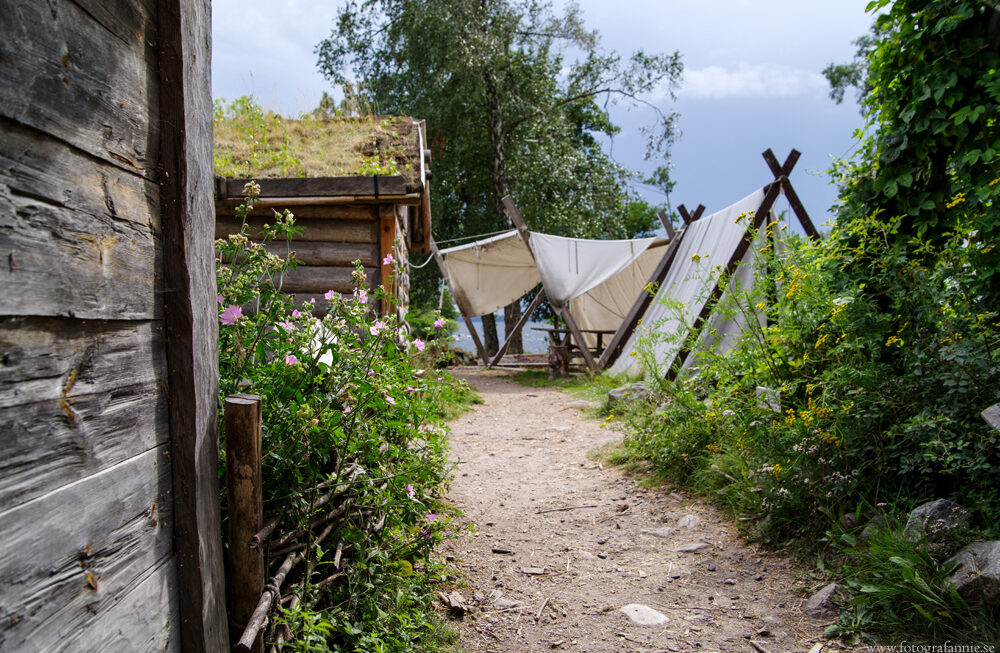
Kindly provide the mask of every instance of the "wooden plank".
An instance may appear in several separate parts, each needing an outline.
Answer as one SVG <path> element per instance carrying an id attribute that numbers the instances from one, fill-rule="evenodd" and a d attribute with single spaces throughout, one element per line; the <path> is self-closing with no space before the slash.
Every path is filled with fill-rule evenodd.
<path id="1" fill-rule="evenodd" d="M 353 195 L 377 197 L 391 195 L 404 195 L 409 192 L 403 176 L 375 175 L 369 176 L 266 178 L 256 180 L 261 186 L 261 197 L 285 197 L 308 196 L 316 197 Z M 228 179 L 226 183 L 226 197 L 237 197 L 241 195 L 243 187 L 251 179 Z"/>
<path id="2" fill-rule="evenodd" d="M 284 257 L 288 251 L 294 252 L 294 258 L 306 265 L 313 266 L 353 266 L 354 261 L 360 261 L 365 267 L 374 267 L 378 258 L 378 250 L 375 245 L 362 243 L 336 243 L 300 241 L 292 241 L 288 243 L 269 243 L 264 248 L 269 252 Z"/>
<path id="3" fill-rule="evenodd" d="M 110 221 L 126 221 L 134 224 L 136 229 L 144 229 L 159 234 L 159 188 L 156 183 L 81 152 L 40 131 L 0 118 L 0 130 L 3 134 L 0 144 L 0 185 L 8 185 L 12 198 L 37 198 L 58 207 L 86 213 L 101 225 Z"/>
<path id="4" fill-rule="evenodd" d="M 160 325 L 153 323 L 107 322 L 81 322 L 42 318 L 10 318 L 0 320 L 0 355 L 5 364 L 0 367 L 0 433 L 5 433 L 3 454 L 0 458 L 0 505 L 9 508 L 121 462 L 167 441 L 166 392 L 161 380 L 165 369 L 164 341 Z"/>
<path id="5" fill-rule="evenodd" d="M 285 272 L 281 287 L 282 291 L 288 293 L 315 293 L 322 294 L 329 290 L 347 294 L 352 293 L 354 288 L 352 276 L 354 268 L 350 266 L 300 266 L 297 270 Z M 370 282 L 375 283 L 378 273 L 378 268 L 370 267 L 364 270 Z"/>
<path id="6" fill-rule="evenodd" d="M 275 210 L 280 211 L 286 208 L 292 211 L 296 220 L 301 220 L 307 223 L 315 219 L 358 220 L 364 220 L 373 221 L 378 219 L 378 204 L 355 204 L 321 205 L 293 205 L 282 202 L 272 202 L 273 206 L 264 206 L 256 203 L 252 213 L 255 217 L 270 218 Z M 216 200 L 216 216 L 234 217 L 236 213 L 236 208 L 241 202 L 237 200 Z"/>
<path id="7" fill-rule="evenodd" d="M 237 639 L 247 626 L 264 589 L 264 563 L 263 550 L 259 547 L 249 548 L 250 539 L 261 529 L 263 520 L 262 494 L 261 449 L 261 397 L 254 395 L 227 396 L 224 405 L 228 523 L 227 582 L 229 597 L 227 604 L 230 621 L 230 641 Z M 262 632 L 257 634 L 252 649 L 255 653 L 261 653 L 263 646 Z"/>
<path id="8" fill-rule="evenodd" d="M 0 185 L 0 251 L 5 259 L 0 267 L 0 315 L 69 316 L 97 319 L 151 319 L 162 315 L 161 286 L 159 279 L 161 249 L 159 241 L 146 227 L 118 219 L 101 219 L 83 212 L 71 210 L 42 200 L 19 195 L 14 197 L 7 187 Z"/>
<path id="9" fill-rule="evenodd" d="M 173 558 L 173 520 L 170 461 L 165 445 L 9 510 L 0 511 L 0 586 L 4 587 L 0 623 L 0 649 L 24 651 L 49 651 L 57 649 L 65 639 L 86 629 L 106 612 L 121 603 L 147 576 L 150 570 Z M 158 611 L 161 617 L 171 618 L 165 604 Z"/>
<path id="10" fill-rule="evenodd" d="M 387 315 L 393 312 L 393 298 L 395 294 L 395 262 L 386 262 L 395 250 L 396 226 L 395 207 L 391 204 L 384 204 L 379 207 L 380 212 L 379 225 L 379 279 L 387 299 L 382 302 L 381 313 Z"/>
<path id="11" fill-rule="evenodd" d="M 665 231 L 667 239 L 672 239 L 674 236 L 674 230 L 667 215 L 662 209 L 657 212 L 657 216 L 661 223 Z"/>
<path id="12" fill-rule="evenodd" d="M 371 222 L 351 220 L 318 220 L 304 225 L 305 229 L 301 233 L 296 235 L 296 240 L 314 242 L 368 243 L 377 244 L 378 231 L 376 222 Z M 238 233 L 242 223 L 234 218 L 220 217 L 215 220 L 214 238 L 223 238 L 230 234 Z M 251 231 L 251 237 L 259 237 L 260 230 L 267 224 L 273 224 L 273 219 L 258 217 L 251 217 L 247 221 Z"/>
<path id="13" fill-rule="evenodd" d="M 161 206 L 164 235 L 165 323 L 167 338 L 168 383 L 170 391 L 170 425 L 178 589 L 180 596 L 180 648 L 186 652 L 222 652 L 228 648 L 220 508 L 219 504 L 217 411 L 219 386 L 217 365 L 218 321 L 213 241 L 214 226 L 212 127 L 210 0 L 159 0 L 157 4 L 161 156 Z"/>
<path id="14" fill-rule="evenodd" d="M 522 315 L 520 319 L 500 347 L 497 353 L 490 362 L 490 366 L 496 366 L 502 359 L 515 335 L 521 332 L 523 328 L 544 298 L 544 291 L 540 289 L 526 311 Z"/>
<path id="15" fill-rule="evenodd" d="M 691 224 L 692 220 L 691 216 L 688 212 L 684 204 L 678 205 L 678 211 L 685 225 Z"/>
<path id="16" fill-rule="evenodd" d="M 162 561 L 157 567 L 151 569 L 143 580 L 119 601 L 83 629 L 69 635 L 61 641 L 55 651 L 73 653 L 80 651 L 135 651 L 173 653 L 180 653 L 179 620 L 168 617 L 178 613 L 178 597 L 174 557 Z"/>
<path id="17" fill-rule="evenodd" d="M 150 119 L 150 106 L 156 107 L 158 92 L 154 44 L 157 38 L 157 24 L 124 0 L 110 0 L 103 14 L 120 15 L 133 27 L 126 39 L 118 38 L 81 6 L 68 0 L 41 3 L 34 0 L 8 0 L 0 14 L 0 62 L 0 115 L 47 133 L 98 158 L 155 180 L 158 148 L 157 122 Z"/>
<path id="18" fill-rule="evenodd" d="M 667 246 L 660 260 L 649 279 L 620 325 L 597 363 L 598 369 L 606 369 L 616 361 L 628 340 L 634 332 L 653 299 L 655 294 L 654 288 L 661 284 L 666 277 L 673 263 L 679 246 L 687 229 L 685 224 Z"/>

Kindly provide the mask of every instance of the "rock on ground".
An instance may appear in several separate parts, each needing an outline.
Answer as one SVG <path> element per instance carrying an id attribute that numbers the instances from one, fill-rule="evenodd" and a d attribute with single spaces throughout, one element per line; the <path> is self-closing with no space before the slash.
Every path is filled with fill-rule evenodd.
<path id="1" fill-rule="evenodd" d="M 945 499 L 940 499 L 920 505 L 909 514 L 904 531 L 904 536 L 912 541 L 917 541 L 922 535 L 932 540 L 938 535 L 945 531 L 960 527 L 968 527 L 971 523 L 971 514 L 959 504 Z"/>
<path id="2" fill-rule="evenodd" d="M 993 605 L 1000 603 L 1000 541 L 982 541 L 967 545 L 948 561 L 956 563 L 956 567 L 949 579 L 963 598 L 970 602 L 980 600 Z"/>
<path id="3" fill-rule="evenodd" d="M 668 622 L 670 618 L 658 611 L 645 605 L 639 604 L 629 604 L 622 607 L 620 611 L 626 615 L 632 622 L 638 625 L 649 626 L 659 625 Z"/>
<path id="4" fill-rule="evenodd" d="M 838 587 L 836 583 L 830 583 L 822 588 L 811 597 L 803 609 L 804 613 L 815 618 L 827 618 L 837 616 L 837 609 L 833 602 L 833 599 Z"/>

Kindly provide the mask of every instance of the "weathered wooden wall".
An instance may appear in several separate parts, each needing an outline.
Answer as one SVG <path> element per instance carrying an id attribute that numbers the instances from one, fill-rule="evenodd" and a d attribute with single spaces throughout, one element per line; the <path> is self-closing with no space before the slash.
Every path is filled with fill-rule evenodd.
<path id="1" fill-rule="evenodd" d="M 191 505 L 175 505 L 178 471 L 172 461 L 189 445 L 174 434 L 191 427 L 171 418 L 178 410 L 202 414 L 201 435 L 214 438 L 214 405 L 195 407 L 172 390 L 185 390 L 177 372 L 191 358 L 175 330 L 170 335 L 178 345 L 168 350 L 170 325 L 164 315 L 187 302 L 189 315 L 207 314 L 215 326 L 213 294 L 190 292 L 204 274 L 188 269 L 196 257 L 211 270 L 211 251 L 183 252 L 163 234 L 180 228 L 204 242 L 211 235 L 211 101 L 209 93 L 209 2 L 169 0 L 1 0 L 0 5 L 0 409 L 0 651 L 164 651 L 225 649 L 226 640 L 206 630 L 206 619 L 224 619 L 220 602 L 199 595 L 222 591 L 221 574 L 211 568 L 218 551 L 204 555 L 195 580 L 178 578 L 178 551 L 187 554 L 192 544 L 173 541 L 177 522 L 192 524 Z M 200 183 L 207 216 L 200 228 L 187 212 L 163 209 Z M 200 149 L 208 167 L 199 173 L 188 160 L 166 159 L 162 138 L 190 153 Z M 190 383 L 202 399 L 216 396 L 209 377 Z M 201 519 L 201 538 L 219 539 L 210 513 Z M 180 262 L 186 280 L 165 286 L 172 273 L 164 261 Z M 187 456 L 203 461 L 213 456 L 208 449 Z M 160 125 L 168 113 L 174 125 L 168 134 Z M 163 185 L 164 171 L 183 179 Z M 214 334 L 203 334 L 214 357 Z M 199 497 L 215 489 L 201 486 Z M 214 481 L 216 460 L 208 469 Z"/>
<path id="2" fill-rule="evenodd" d="M 297 224 L 305 229 L 288 245 L 274 242 L 267 247 L 280 256 L 291 250 L 302 263 L 298 269 L 285 273 L 282 289 L 300 303 L 315 298 L 317 311 L 326 311 L 326 301 L 323 296 L 329 289 L 344 294 L 352 292 L 353 261 L 359 260 L 363 266 L 370 286 L 383 285 L 396 300 L 391 307 L 383 307 L 383 313 L 396 313 L 402 323 L 408 306 L 409 278 L 407 265 L 410 224 L 417 217 L 421 194 L 403 194 L 402 181 L 395 177 L 356 178 L 355 177 L 320 179 L 259 179 L 264 206 L 256 207 L 247 222 L 251 229 L 251 239 L 266 224 L 273 223 L 273 211 L 287 208 L 294 213 Z M 222 238 L 238 232 L 242 224 L 235 214 L 240 200 L 224 195 L 216 198 L 215 238 Z M 246 181 L 217 178 L 215 192 L 239 195 Z M 372 192 L 373 185 L 383 191 L 397 191 L 396 195 L 369 196 L 355 199 L 341 192 Z M 388 266 L 382 263 L 387 253 L 392 253 L 396 263 Z M 377 186 L 372 179 L 383 179 Z"/>

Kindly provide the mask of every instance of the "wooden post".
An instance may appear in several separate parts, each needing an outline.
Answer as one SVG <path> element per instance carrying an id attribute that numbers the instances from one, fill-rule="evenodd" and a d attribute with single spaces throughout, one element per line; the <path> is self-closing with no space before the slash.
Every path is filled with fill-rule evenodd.
<path id="1" fill-rule="evenodd" d="M 665 230 L 667 239 L 672 239 L 674 236 L 674 230 L 666 214 L 662 209 L 657 212 L 657 216 Z"/>
<path id="2" fill-rule="evenodd" d="M 219 499 L 217 411 L 218 403 L 218 333 L 217 294 L 213 247 L 215 224 L 212 141 L 211 48 L 211 8 L 209 0 L 163 0 L 156 3 L 159 116 L 160 165 L 157 172 L 163 241 L 163 292 L 168 372 L 164 381 L 169 387 L 169 423 L 173 484 L 174 544 L 177 555 L 177 586 L 180 638 L 175 648 L 192 653 L 227 651 L 225 584 Z"/>
<path id="3" fill-rule="evenodd" d="M 812 239 L 817 239 L 819 235 L 809 216 L 796 193 L 788 178 L 801 153 L 793 148 L 783 165 L 779 165 L 775 155 L 768 149 L 761 154 L 771 171 L 780 182 L 782 191 L 788 200 L 793 211 L 796 215 L 807 236 Z"/>
<path id="4" fill-rule="evenodd" d="M 396 233 L 396 225 L 395 206 L 391 204 L 381 204 L 379 208 L 379 252 L 380 282 L 386 294 L 386 298 L 382 302 L 382 315 L 392 314 L 395 301 L 395 261 L 386 262 L 388 256 L 393 255 Z"/>
<path id="5" fill-rule="evenodd" d="M 229 615 L 235 639 L 242 633 L 254 612 L 264 589 L 264 565 L 263 550 L 259 547 L 250 548 L 250 542 L 261 529 L 263 520 L 261 474 L 261 416 L 262 402 L 258 395 L 237 395 L 226 398 L 224 409 L 226 448 L 226 469 L 228 509 L 228 556 L 230 599 L 229 604 Z M 263 634 L 259 633 L 251 651 L 261 653 L 263 649 Z"/>

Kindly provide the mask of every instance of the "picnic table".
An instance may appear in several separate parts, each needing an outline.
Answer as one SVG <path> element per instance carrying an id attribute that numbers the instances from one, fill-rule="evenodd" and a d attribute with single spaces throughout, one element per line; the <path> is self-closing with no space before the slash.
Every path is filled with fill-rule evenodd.
<path id="1" fill-rule="evenodd" d="M 573 342 L 571 330 L 567 328 L 557 328 L 531 327 L 534 330 L 548 333 L 550 342 L 549 353 L 550 378 L 556 376 L 566 376 L 571 358 L 575 356 L 582 356 L 581 345 L 587 347 L 586 343 L 577 343 Z M 589 349 L 592 355 L 596 360 L 604 353 L 604 339 L 605 335 L 614 336 L 615 330 L 585 329 L 579 329 L 581 335 L 590 334 L 596 334 L 596 346 Z"/>

